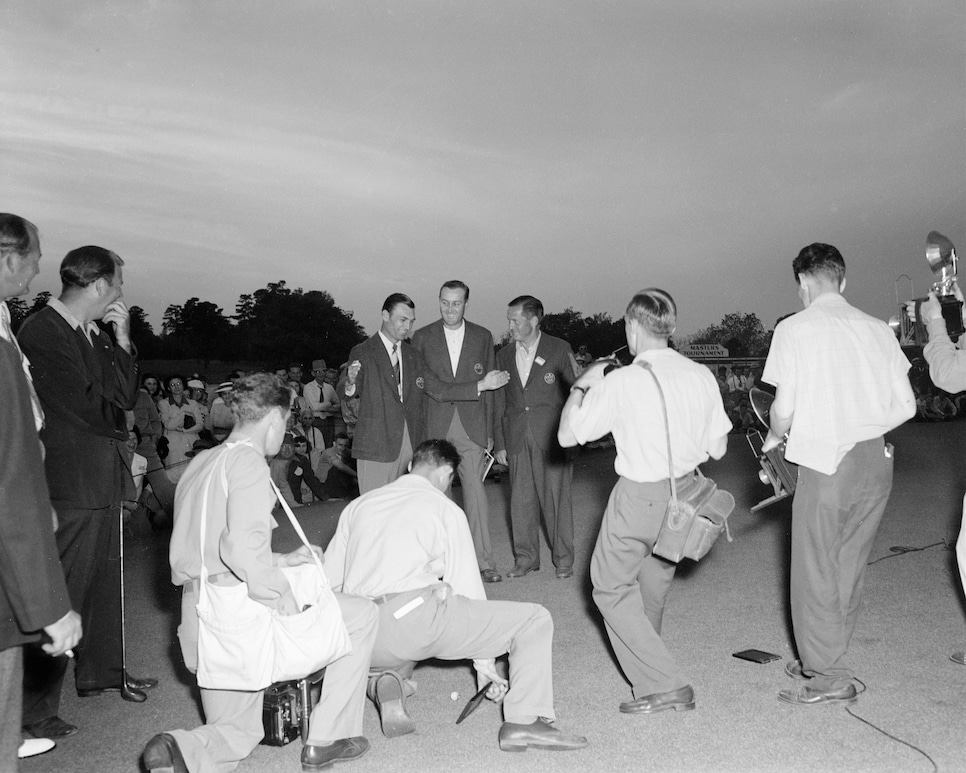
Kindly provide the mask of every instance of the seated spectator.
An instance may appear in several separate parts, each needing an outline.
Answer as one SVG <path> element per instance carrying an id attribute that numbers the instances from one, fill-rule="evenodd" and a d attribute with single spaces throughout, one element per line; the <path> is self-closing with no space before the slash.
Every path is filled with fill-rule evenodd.
<path id="1" fill-rule="evenodd" d="M 204 427 L 204 418 L 199 404 L 187 396 L 184 391 L 185 382 L 181 376 L 170 376 L 167 382 L 169 396 L 159 402 L 158 407 L 168 443 L 167 467 L 166 471 L 170 480 L 176 483 L 183 473 L 193 444 Z"/>
<path id="2" fill-rule="evenodd" d="M 145 373 L 142 377 L 141 382 L 141 386 L 148 394 L 156 404 L 165 396 L 164 390 L 158 377 L 152 373 Z"/>
<path id="3" fill-rule="evenodd" d="M 359 495 L 358 477 L 351 454 L 350 439 L 346 433 L 339 433 L 335 439 L 334 445 L 322 452 L 316 467 L 317 478 L 323 483 L 324 489 L 329 499 L 351 499 Z"/>
<path id="4" fill-rule="evenodd" d="M 294 449 L 288 468 L 288 481 L 293 497 L 298 504 L 306 504 L 306 493 L 303 489 L 304 486 L 316 500 L 323 501 L 328 498 L 322 483 L 317 477 L 311 465 L 309 457 L 309 447 L 306 438 L 302 436 L 293 437 Z"/>
<path id="5" fill-rule="evenodd" d="M 204 418 L 203 425 L 207 419 L 208 413 L 208 393 L 204 379 L 194 376 L 188 380 L 186 387 L 186 393 L 187 397 L 197 402 L 202 411 Z"/>

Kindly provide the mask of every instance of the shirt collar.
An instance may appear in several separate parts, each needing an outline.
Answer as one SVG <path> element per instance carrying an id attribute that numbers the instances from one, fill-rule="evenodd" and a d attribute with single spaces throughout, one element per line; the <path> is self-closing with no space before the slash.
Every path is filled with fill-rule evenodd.
<path id="1" fill-rule="evenodd" d="M 518 351 L 523 351 L 528 357 L 533 355 L 537 351 L 542 335 L 542 331 L 539 331 L 537 336 L 531 348 L 528 349 L 522 341 L 517 341 L 516 346 Z"/>
<path id="2" fill-rule="evenodd" d="M 84 329 L 80 322 L 72 313 L 59 299 L 52 298 L 48 300 L 47 305 L 56 311 L 70 326 L 74 330 L 81 329 L 88 338 L 98 334 L 100 331 L 96 324 L 92 322 L 88 323 Z"/>
<path id="3" fill-rule="evenodd" d="M 378 334 L 383 344 L 387 351 L 387 353 L 391 355 L 394 346 L 397 346 L 397 355 L 400 351 L 402 342 L 395 344 L 379 329 Z"/>

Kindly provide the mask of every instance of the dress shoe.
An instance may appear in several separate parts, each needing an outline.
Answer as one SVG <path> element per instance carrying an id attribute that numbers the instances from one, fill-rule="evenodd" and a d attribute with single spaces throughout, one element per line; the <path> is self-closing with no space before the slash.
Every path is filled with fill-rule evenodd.
<path id="1" fill-rule="evenodd" d="M 519 561 L 517 561 L 512 569 L 507 573 L 507 577 L 514 578 L 519 578 L 531 573 L 539 570 L 539 564 L 526 565 Z"/>
<path id="2" fill-rule="evenodd" d="M 632 714 L 649 714 L 667 710 L 684 711 L 693 710 L 695 706 L 694 692 L 692 686 L 688 685 L 676 690 L 654 694 L 620 704 L 620 712 Z"/>
<path id="3" fill-rule="evenodd" d="M 573 567 L 556 567 L 556 577 L 559 579 L 568 579 L 573 577 Z"/>
<path id="4" fill-rule="evenodd" d="M 39 755 L 51 750 L 57 745 L 51 738 L 31 738 L 24 739 L 18 749 L 18 759 L 23 759 Z"/>
<path id="5" fill-rule="evenodd" d="M 73 735 L 78 732 L 78 727 L 68 723 L 57 716 L 52 716 L 31 724 L 23 726 L 23 730 L 34 738 L 61 738 Z"/>
<path id="6" fill-rule="evenodd" d="M 121 685 L 85 689 L 77 688 L 78 697 L 84 698 L 100 696 L 110 692 L 120 692 L 123 699 L 135 702 L 145 702 L 146 696 L 143 690 L 152 689 L 158 685 L 158 680 L 154 678 L 138 678 L 127 674 L 127 690 L 122 690 Z"/>
<path id="7" fill-rule="evenodd" d="M 416 727 L 408 714 L 405 705 L 405 685 L 399 674 L 390 670 L 382 673 L 375 680 L 375 696 L 381 722 L 382 731 L 386 737 L 396 737 L 414 732 Z"/>
<path id="8" fill-rule="evenodd" d="M 950 660 L 955 663 L 961 665 L 966 665 L 966 652 L 961 651 L 957 651 L 950 655 Z"/>
<path id="9" fill-rule="evenodd" d="M 501 582 L 503 578 L 495 569 L 482 569 L 480 573 L 484 583 L 496 583 Z"/>
<path id="10" fill-rule="evenodd" d="M 349 761 L 361 757 L 368 751 L 370 746 L 366 737 L 358 736 L 337 740 L 331 744 L 323 746 L 308 745 L 304 747 L 301 753 L 301 760 L 302 770 L 306 773 L 313 773 L 329 767 L 336 762 Z"/>
<path id="11" fill-rule="evenodd" d="M 844 687 L 834 690 L 818 690 L 808 686 L 804 686 L 797 690 L 783 690 L 779 692 L 778 699 L 783 702 L 804 706 L 840 703 L 850 704 L 857 701 L 857 693 L 854 685 L 849 684 Z"/>
<path id="12" fill-rule="evenodd" d="M 161 733 L 153 737 L 146 745 L 142 753 L 142 759 L 146 770 L 150 773 L 188 773 L 188 768 L 175 738 L 167 733 Z"/>
<path id="13" fill-rule="evenodd" d="M 581 749 L 588 745 L 587 739 L 582 736 L 567 734 L 553 727 L 551 723 L 541 718 L 530 724 L 519 724 L 508 722 L 504 722 L 499 731 L 499 745 L 501 750 L 508 752 L 525 752 L 529 747 L 552 751 L 565 751 Z"/>
<path id="14" fill-rule="evenodd" d="M 802 680 L 810 679 L 804 673 L 802 664 L 800 660 L 796 659 L 795 660 L 787 661 L 784 668 L 786 674 L 793 679 Z"/>

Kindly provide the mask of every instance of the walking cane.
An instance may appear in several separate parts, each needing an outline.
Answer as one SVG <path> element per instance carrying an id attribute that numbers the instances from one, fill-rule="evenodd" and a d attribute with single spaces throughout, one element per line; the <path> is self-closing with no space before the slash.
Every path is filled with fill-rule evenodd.
<path id="1" fill-rule="evenodd" d="M 124 530 L 123 503 L 119 508 L 120 570 L 120 596 L 122 667 L 122 677 L 120 694 L 122 699 L 132 702 L 145 702 L 147 698 L 146 693 L 131 686 L 129 682 L 126 666 L 126 638 L 125 605 L 124 554 Z"/>

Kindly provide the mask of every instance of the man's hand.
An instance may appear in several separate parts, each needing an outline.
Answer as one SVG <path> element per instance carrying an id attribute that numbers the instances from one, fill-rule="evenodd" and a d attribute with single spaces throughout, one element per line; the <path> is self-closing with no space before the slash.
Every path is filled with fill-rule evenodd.
<path id="1" fill-rule="evenodd" d="M 503 466 L 508 466 L 508 457 L 507 452 L 504 448 L 504 450 L 499 450 L 494 453 L 494 458 L 497 463 Z"/>
<path id="2" fill-rule="evenodd" d="M 354 360 L 348 367 L 346 376 L 348 384 L 354 386 L 358 375 L 362 367 L 360 360 Z"/>
<path id="3" fill-rule="evenodd" d="M 574 384 L 576 386 L 588 389 L 604 380 L 604 371 L 614 363 L 605 360 L 599 360 L 589 364 Z"/>
<path id="4" fill-rule="evenodd" d="M 502 701 L 506 694 L 509 688 L 508 681 L 500 676 L 496 668 L 496 664 L 495 659 L 483 659 L 472 661 L 477 674 L 478 689 L 481 689 L 488 682 L 492 683 L 487 691 L 486 696 L 489 700 L 496 702 Z"/>
<path id="5" fill-rule="evenodd" d="M 784 442 L 784 437 L 778 436 L 770 429 L 762 446 L 762 453 L 766 452 L 778 447 Z"/>
<path id="6" fill-rule="evenodd" d="M 920 310 L 923 319 L 927 320 L 938 319 L 942 317 L 942 310 L 941 305 L 935 293 L 936 292 L 930 291 L 926 299 L 921 305 Z M 915 307 L 913 302 L 909 312 L 910 316 L 914 321 L 914 313 Z"/>
<path id="7" fill-rule="evenodd" d="M 495 390 L 503 387 L 508 383 L 510 376 L 508 371 L 491 370 L 478 384 L 478 392 Z"/>
<path id="8" fill-rule="evenodd" d="M 107 306 L 106 311 L 102 319 L 106 323 L 112 325 L 118 345 L 126 350 L 130 350 L 130 314 L 127 306 L 120 298 Z"/>
<path id="9" fill-rule="evenodd" d="M 55 656 L 63 655 L 78 644 L 82 636 L 82 625 L 80 615 L 72 610 L 59 620 L 43 629 L 50 638 L 52 642 L 43 644 L 42 648 L 48 655 Z"/>
<path id="10" fill-rule="evenodd" d="M 313 552 L 320 562 L 324 562 L 324 555 L 321 547 L 314 545 L 311 546 L 311 552 L 304 544 L 290 553 L 278 555 L 277 564 L 280 567 L 293 567 L 313 562 Z"/>

